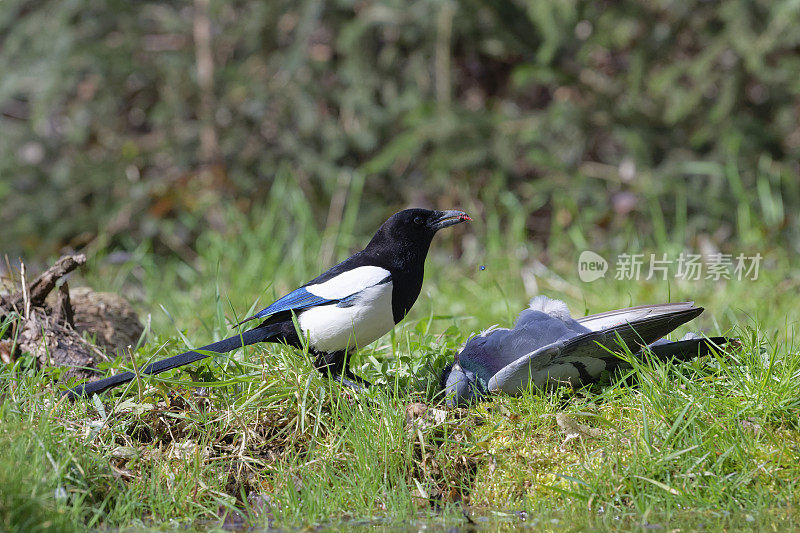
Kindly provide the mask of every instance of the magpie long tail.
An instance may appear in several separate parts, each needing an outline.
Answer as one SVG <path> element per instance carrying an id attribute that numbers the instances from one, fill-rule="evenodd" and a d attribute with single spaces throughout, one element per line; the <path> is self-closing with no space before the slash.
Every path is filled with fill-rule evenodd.
<path id="1" fill-rule="evenodd" d="M 155 375 L 209 357 L 208 354 L 199 353 L 198 351 L 220 353 L 226 353 L 242 347 L 270 340 L 276 332 L 276 326 L 258 326 L 240 334 L 210 344 L 197 349 L 149 364 L 142 370 L 141 374 Z M 125 372 L 100 380 L 83 384 L 67 390 L 63 391 L 62 395 L 66 396 L 72 401 L 82 397 L 86 397 L 103 392 L 117 386 L 133 380 L 136 375 L 132 372 Z"/>

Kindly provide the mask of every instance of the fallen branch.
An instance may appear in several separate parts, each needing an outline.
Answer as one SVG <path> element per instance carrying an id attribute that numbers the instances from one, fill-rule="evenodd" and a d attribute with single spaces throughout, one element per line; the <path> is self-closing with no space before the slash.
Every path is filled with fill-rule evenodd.
<path id="1" fill-rule="evenodd" d="M 47 297 L 57 284 L 58 280 L 82 265 L 86 263 L 86 257 L 83 253 L 77 255 L 63 256 L 52 266 L 26 287 L 23 283 L 23 289 L 10 297 L 6 298 L 0 297 L 0 306 L 7 310 L 4 314 L 8 314 L 8 311 L 13 310 L 22 313 L 25 307 L 25 301 L 27 296 L 30 307 L 42 307 Z"/>
<path id="2" fill-rule="evenodd" d="M 101 348 L 112 353 L 136 344 L 144 329 L 127 301 L 115 294 L 99 293 L 87 288 L 77 288 L 71 293 L 66 280 L 59 286 L 56 294 L 48 298 L 59 280 L 86 262 L 86 255 L 81 254 L 62 257 L 52 266 L 30 283 L 26 283 L 23 263 L 20 269 L 23 288 L 9 296 L 0 296 L 0 318 L 11 317 L 12 323 L 7 333 L 9 338 L 0 344 L 0 359 L 7 363 L 23 353 L 29 353 L 36 358 L 41 367 L 53 365 L 71 367 L 62 377 L 90 377 L 97 361 L 110 359 Z M 98 342 L 99 347 L 82 336 L 84 331 Z"/>

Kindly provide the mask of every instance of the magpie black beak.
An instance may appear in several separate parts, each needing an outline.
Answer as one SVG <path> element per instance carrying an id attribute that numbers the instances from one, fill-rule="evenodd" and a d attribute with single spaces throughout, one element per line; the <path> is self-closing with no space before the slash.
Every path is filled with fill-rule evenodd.
<path id="1" fill-rule="evenodd" d="M 455 210 L 448 210 L 446 211 L 437 211 L 432 219 L 428 222 L 428 226 L 435 231 L 466 221 L 472 221 L 471 217 L 463 211 Z"/>

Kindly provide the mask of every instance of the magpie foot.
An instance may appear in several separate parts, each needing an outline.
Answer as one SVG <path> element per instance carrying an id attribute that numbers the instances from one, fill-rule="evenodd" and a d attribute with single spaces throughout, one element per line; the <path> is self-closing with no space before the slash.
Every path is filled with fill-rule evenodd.
<path id="1" fill-rule="evenodd" d="M 366 386 L 364 386 L 360 383 L 356 381 L 349 379 L 340 373 L 336 375 L 332 375 L 331 379 L 352 390 L 357 392 L 361 392 L 365 391 L 369 383 L 362 379 L 357 376 L 351 374 L 351 376 L 366 383 Z"/>
<path id="2" fill-rule="evenodd" d="M 344 376 L 348 379 L 356 383 L 365 389 L 372 386 L 371 382 L 355 374 L 348 368 L 344 372 Z"/>

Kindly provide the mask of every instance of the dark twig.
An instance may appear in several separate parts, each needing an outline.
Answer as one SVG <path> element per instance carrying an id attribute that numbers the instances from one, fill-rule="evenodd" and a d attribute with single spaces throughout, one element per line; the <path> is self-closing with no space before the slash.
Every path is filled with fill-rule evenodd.
<path id="1" fill-rule="evenodd" d="M 59 287 L 58 292 L 57 301 L 52 313 L 52 318 L 57 324 L 69 326 L 70 328 L 74 328 L 74 312 L 70 298 L 68 283 L 66 281 Z"/>
<path id="2" fill-rule="evenodd" d="M 26 312 L 27 304 L 31 307 L 41 307 L 44 303 L 47 296 L 55 287 L 58 280 L 86 262 L 86 256 L 83 254 L 62 256 L 57 262 L 30 284 L 23 287 L 21 291 L 11 296 L 0 302 L 0 306 Z M 27 318 L 28 313 L 24 314 Z"/>

